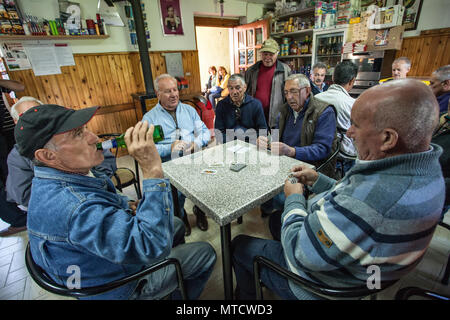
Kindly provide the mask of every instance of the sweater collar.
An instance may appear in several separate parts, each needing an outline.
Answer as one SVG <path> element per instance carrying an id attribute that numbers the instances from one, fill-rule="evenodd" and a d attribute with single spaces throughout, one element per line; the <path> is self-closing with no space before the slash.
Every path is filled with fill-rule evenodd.
<path id="1" fill-rule="evenodd" d="M 356 164 L 349 172 L 355 174 L 363 171 L 366 173 L 372 171 L 374 174 L 378 172 L 383 172 L 396 175 L 406 175 L 423 176 L 430 175 L 434 176 L 440 172 L 441 170 L 438 159 L 444 150 L 438 145 L 434 144 L 430 144 L 431 149 L 427 151 L 418 153 L 410 153 L 378 160 L 364 161 L 357 160 Z"/>

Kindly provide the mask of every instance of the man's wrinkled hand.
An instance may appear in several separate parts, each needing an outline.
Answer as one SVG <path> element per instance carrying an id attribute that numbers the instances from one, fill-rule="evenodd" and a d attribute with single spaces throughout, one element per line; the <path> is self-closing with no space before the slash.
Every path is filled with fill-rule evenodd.
<path id="1" fill-rule="evenodd" d="M 163 174 L 160 157 L 153 140 L 153 135 L 154 127 L 152 124 L 148 130 L 148 121 L 138 122 L 135 127 L 130 127 L 126 132 L 124 137 L 127 146 L 128 152 L 139 164 L 142 170 L 144 179 L 157 178 L 163 178 Z"/>
<path id="2" fill-rule="evenodd" d="M 305 185 L 312 186 L 317 180 L 319 176 L 319 174 L 313 169 L 306 167 L 308 166 L 302 165 L 297 165 L 299 166 L 294 166 L 291 170 L 293 176 L 297 178 L 300 183 Z"/>

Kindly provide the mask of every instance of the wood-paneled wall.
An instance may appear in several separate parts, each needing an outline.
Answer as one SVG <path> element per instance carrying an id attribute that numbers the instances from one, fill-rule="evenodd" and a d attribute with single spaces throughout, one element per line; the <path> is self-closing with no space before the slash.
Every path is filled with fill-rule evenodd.
<path id="1" fill-rule="evenodd" d="M 124 53 L 74 54 L 75 65 L 61 68 L 62 73 L 57 75 L 41 76 L 35 76 L 32 70 L 9 71 L 10 78 L 24 83 L 26 87 L 25 92 L 17 92 L 18 96 L 32 96 L 46 103 L 57 104 L 76 109 L 94 106 L 101 106 L 100 110 L 88 126 L 96 134 L 112 132 L 123 132 L 131 126 L 135 125 L 140 118 L 140 114 L 136 112 L 131 94 L 145 91 L 139 53 L 132 52 Z M 179 94 L 186 95 L 202 91 L 199 72 L 198 51 L 181 51 L 184 71 L 190 87 L 182 90 Z M 149 52 L 153 78 L 166 72 L 166 66 L 163 54 L 167 52 Z"/>
<path id="2" fill-rule="evenodd" d="M 411 69 L 407 76 L 420 77 L 429 77 L 433 71 L 442 66 L 450 64 L 450 28 L 442 29 L 423 31 L 420 36 L 407 38 L 403 39 L 402 49 L 397 52 L 396 58 L 404 56 L 409 58 L 412 64 Z"/>

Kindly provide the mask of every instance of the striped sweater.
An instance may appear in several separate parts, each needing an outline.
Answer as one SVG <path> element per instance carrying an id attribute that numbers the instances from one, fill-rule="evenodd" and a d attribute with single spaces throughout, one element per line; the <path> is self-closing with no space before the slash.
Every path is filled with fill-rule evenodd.
<path id="1" fill-rule="evenodd" d="M 339 183 L 321 174 L 310 190 L 317 195 L 307 201 L 302 194 L 292 194 L 286 200 L 282 220 L 282 230 L 281 239 L 287 264 L 291 271 L 313 281 L 336 287 L 364 285 L 372 273 L 368 273 L 368 267 L 377 264 L 380 268 L 381 281 L 398 279 L 413 269 L 422 257 L 432 237 L 436 225 L 439 220 L 444 203 L 445 189 L 441 168 L 438 159 L 443 150 L 438 146 L 433 144 L 431 150 L 423 153 L 407 154 L 375 161 L 358 161 Z M 292 283 L 290 287 L 299 298 L 303 294 Z"/>

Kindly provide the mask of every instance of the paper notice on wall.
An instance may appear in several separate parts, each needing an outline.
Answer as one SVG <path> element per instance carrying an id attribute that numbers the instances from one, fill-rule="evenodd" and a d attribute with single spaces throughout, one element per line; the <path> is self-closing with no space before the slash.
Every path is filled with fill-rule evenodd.
<path id="1" fill-rule="evenodd" d="M 56 43 L 54 44 L 55 48 L 55 51 L 59 67 L 66 66 L 73 66 L 76 64 L 75 63 L 72 50 L 70 45 L 66 43 Z"/>
<path id="2" fill-rule="evenodd" d="M 31 63 L 32 68 L 34 72 L 35 76 L 49 75 L 56 74 L 61 74 L 61 70 L 58 61 L 55 48 L 54 43 L 43 41 L 37 41 L 34 43 L 27 43 L 24 47 Z"/>
<path id="3" fill-rule="evenodd" d="M 22 43 L 3 43 L 2 48 L 2 52 L 7 66 L 9 70 L 20 70 L 31 69 L 31 65 Z"/>

